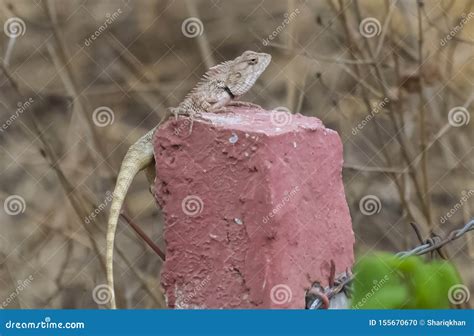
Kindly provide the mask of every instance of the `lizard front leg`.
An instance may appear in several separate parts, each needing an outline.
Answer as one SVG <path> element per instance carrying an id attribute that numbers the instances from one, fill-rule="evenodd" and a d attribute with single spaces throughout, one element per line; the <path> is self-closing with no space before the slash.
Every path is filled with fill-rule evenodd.
<path id="1" fill-rule="evenodd" d="M 200 117 L 202 116 L 202 112 L 215 112 L 220 110 L 230 101 L 230 97 L 226 98 L 225 97 L 221 99 L 211 103 L 204 99 L 199 101 L 194 105 L 198 106 L 198 109 L 193 109 L 192 107 L 189 111 L 188 115 L 191 121 L 190 120 L 190 125 L 189 136 L 192 132 L 194 120 L 196 117 Z"/>

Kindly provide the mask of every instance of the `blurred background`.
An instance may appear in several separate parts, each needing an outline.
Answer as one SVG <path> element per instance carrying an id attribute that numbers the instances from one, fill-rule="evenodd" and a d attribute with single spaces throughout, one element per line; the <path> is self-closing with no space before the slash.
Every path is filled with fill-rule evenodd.
<path id="1" fill-rule="evenodd" d="M 127 148 L 160 121 L 168 106 L 176 106 L 210 66 L 235 57 L 248 49 L 272 54 L 272 63 L 244 100 L 260 104 L 268 110 L 283 107 L 295 113 L 314 116 L 339 133 L 344 145 L 344 184 L 356 238 L 355 250 L 357 257 L 376 250 L 396 252 L 409 249 L 420 243 L 410 223 L 415 222 L 424 240 L 432 235 L 443 236 L 467 223 L 474 207 L 473 121 L 469 122 L 474 106 L 474 2 L 459 0 L 417 2 L 413 0 L 335 1 L 270 0 L 266 1 L 102 0 L 97 1 L 75 0 L 0 0 L 0 66 L 0 167 L 2 208 L 0 212 L 0 299 L 2 308 L 95 308 L 103 306 L 92 291 L 105 282 L 104 260 L 106 219 L 117 172 Z M 116 241 L 115 270 L 117 291 L 122 308 L 156 308 L 164 306 L 159 284 L 160 258 L 121 220 Z M 163 249 L 161 214 L 149 192 L 145 174 L 139 174 L 128 195 L 124 212 Z M 467 234 L 442 249 L 455 264 L 465 283 L 473 291 L 474 238 Z"/>

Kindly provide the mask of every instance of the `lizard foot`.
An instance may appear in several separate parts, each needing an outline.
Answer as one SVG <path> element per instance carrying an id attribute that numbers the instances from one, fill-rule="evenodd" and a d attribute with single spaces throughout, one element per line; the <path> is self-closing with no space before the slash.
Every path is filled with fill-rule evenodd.
<path id="1" fill-rule="evenodd" d="M 260 105 L 249 102 L 241 101 L 232 101 L 226 106 L 238 106 L 249 107 L 261 109 L 263 108 Z"/>

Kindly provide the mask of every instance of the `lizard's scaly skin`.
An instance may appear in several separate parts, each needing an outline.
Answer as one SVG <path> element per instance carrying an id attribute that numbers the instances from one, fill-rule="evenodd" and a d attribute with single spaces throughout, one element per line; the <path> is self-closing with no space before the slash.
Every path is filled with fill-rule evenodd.
<path id="1" fill-rule="evenodd" d="M 197 85 L 176 108 L 172 108 L 171 112 L 176 115 L 180 114 L 188 116 L 192 119 L 201 112 L 215 112 L 220 110 L 232 101 L 247 92 L 272 60 L 269 54 L 247 51 L 233 60 L 221 63 L 209 69 Z M 136 174 L 140 171 L 152 164 L 154 156 L 152 138 L 154 133 L 158 126 L 156 126 L 130 147 L 122 163 L 113 196 L 108 223 L 106 245 L 106 262 L 107 280 L 111 296 L 110 306 L 115 310 L 116 306 L 113 273 L 113 253 L 116 228 L 122 205 L 128 190 Z"/>
<path id="2" fill-rule="evenodd" d="M 106 241 L 106 267 L 108 284 L 114 284 L 113 273 L 113 249 L 116 229 L 122 206 L 124 200 L 128 190 L 136 174 L 152 163 L 153 159 L 153 150 L 152 137 L 156 128 L 155 127 L 143 136 L 135 143 L 130 147 L 125 156 L 122 163 L 113 194 L 113 200 L 110 209 L 109 222 Z M 108 288 L 111 292 L 111 300 L 110 304 L 114 309 L 116 305 L 113 286 Z"/>

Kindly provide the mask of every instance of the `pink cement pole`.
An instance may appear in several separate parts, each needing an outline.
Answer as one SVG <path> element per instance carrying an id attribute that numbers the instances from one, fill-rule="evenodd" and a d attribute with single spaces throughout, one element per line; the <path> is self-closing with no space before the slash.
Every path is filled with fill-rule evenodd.
<path id="1" fill-rule="evenodd" d="M 337 275 L 352 266 L 354 237 L 342 182 L 342 146 L 338 133 L 324 127 L 319 119 L 297 115 L 292 115 L 282 110 L 272 111 L 232 107 L 227 114 L 206 114 L 207 121 L 195 120 L 192 134 L 188 135 L 190 122 L 183 117 L 177 121 L 172 118 L 162 125 L 155 135 L 154 143 L 157 173 L 156 186 L 157 199 L 165 214 L 166 259 L 160 278 L 170 308 L 304 308 L 305 292 L 315 280 L 326 286 L 330 272 L 330 259 L 335 261 Z"/>

